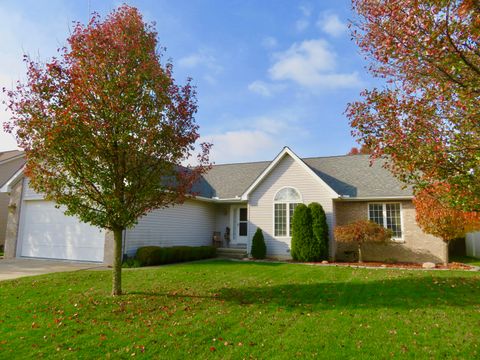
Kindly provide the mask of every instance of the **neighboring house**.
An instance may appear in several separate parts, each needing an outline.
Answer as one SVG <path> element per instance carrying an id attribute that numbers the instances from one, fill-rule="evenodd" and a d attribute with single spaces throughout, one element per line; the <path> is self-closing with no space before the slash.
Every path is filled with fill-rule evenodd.
<path id="1" fill-rule="evenodd" d="M 366 246 L 364 251 L 366 260 L 428 261 L 443 262 L 445 257 L 441 240 L 422 232 L 416 223 L 411 189 L 405 187 L 376 161 L 371 167 L 368 155 L 321 157 L 301 159 L 286 146 L 273 161 L 216 165 L 196 183 L 193 190 L 198 196 L 180 205 L 165 209 L 154 210 L 140 219 L 135 227 L 124 232 L 124 254 L 134 255 L 138 247 L 149 245 L 169 246 L 178 245 L 208 245 L 212 243 L 212 234 L 220 231 L 223 238 L 227 226 L 230 230 L 230 246 L 250 248 L 252 236 L 258 227 L 263 230 L 269 256 L 289 259 L 291 246 L 291 219 L 295 206 L 300 203 L 319 202 L 325 210 L 330 231 L 330 254 L 331 258 L 348 259 L 353 249 L 343 244 L 336 244 L 333 238 L 333 226 L 346 224 L 361 219 L 371 219 L 393 230 L 394 238 L 386 245 Z M 10 192 L 11 211 L 5 253 L 7 257 L 32 257 L 111 262 L 113 249 L 111 234 L 79 222 L 75 217 L 67 217 L 50 202 L 30 189 L 22 174 L 16 174 L 0 190 Z"/>
<path id="2" fill-rule="evenodd" d="M 15 150 L 12 151 L 0 152 L 0 188 L 16 173 L 21 170 L 25 162 L 23 152 Z M 4 245 L 5 241 L 6 227 L 7 223 L 9 195 L 5 193 L 0 193 L 0 248 Z"/>

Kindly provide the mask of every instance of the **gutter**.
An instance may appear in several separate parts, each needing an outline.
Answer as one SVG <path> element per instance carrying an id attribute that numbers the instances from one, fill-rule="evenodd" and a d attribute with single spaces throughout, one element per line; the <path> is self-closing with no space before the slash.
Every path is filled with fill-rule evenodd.
<path id="1" fill-rule="evenodd" d="M 214 203 L 243 203 L 247 201 L 245 199 L 244 201 L 241 197 L 229 198 L 221 198 L 215 197 L 211 198 L 199 196 L 191 196 L 191 198 L 195 200 L 196 199 L 200 201 Z"/>
<path id="2" fill-rule="evenodd" d="M 9 180 L 0 187 L 0 193 L 9 193 L 11 190 L 12 185 L 18 181 L 23 175 L 24 166 L 22 166 Z"/>
<path id="3" fill-rule="evenodd" d="M 413 195 L 393 196 L 387 196 L 365 197 L 351 197 L 348 195 L 341 195 L 337 198 L 333 200 L 338 201 L 365 201 L 392 200 L 411 200 L 415 197 Z"/>

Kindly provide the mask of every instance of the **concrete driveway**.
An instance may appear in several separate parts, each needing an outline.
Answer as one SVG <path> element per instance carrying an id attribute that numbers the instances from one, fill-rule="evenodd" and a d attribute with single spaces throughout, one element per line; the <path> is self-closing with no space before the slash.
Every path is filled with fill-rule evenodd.
<path id="1" fill-rule="evenodd" d="M 31 276 L 59 272 L 65 272 L 92 269 L 106 268 L 103 264 L 60 261 L 29 259 L 25 259 L 10 259 L 9 260 L 3 259 L 0 260 L 0 281 L 14 279 L 27 276 Z"/>

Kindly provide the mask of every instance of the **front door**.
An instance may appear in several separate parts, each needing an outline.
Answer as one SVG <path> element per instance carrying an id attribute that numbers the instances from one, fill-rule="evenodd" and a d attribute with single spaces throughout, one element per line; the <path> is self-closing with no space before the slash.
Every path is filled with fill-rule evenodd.
<path id="1" fill-rule="evenodd" d="M 233 233 L 232 244 L 238 245 L 242 244 L 243 245 L 247 245 L 248 229 L 248 218 L 247 207 L 236 207 L 234 210 L 234 222 L 233 227 L 234 231 Z"/>

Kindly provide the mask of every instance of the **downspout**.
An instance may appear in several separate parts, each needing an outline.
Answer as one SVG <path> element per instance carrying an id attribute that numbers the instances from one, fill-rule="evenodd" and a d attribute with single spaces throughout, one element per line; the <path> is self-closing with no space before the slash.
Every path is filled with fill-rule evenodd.
<path id="1" fill-rule="evenodd" d="M 127 246 L 127 238 L 126 234 L 127 230 L 126 228 L 123 232 L 122 239 L 122 259 L 125 260 L 127 256 L 126 252 Z"/>

